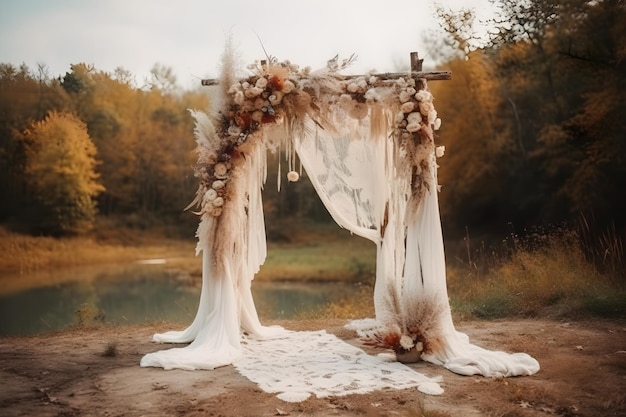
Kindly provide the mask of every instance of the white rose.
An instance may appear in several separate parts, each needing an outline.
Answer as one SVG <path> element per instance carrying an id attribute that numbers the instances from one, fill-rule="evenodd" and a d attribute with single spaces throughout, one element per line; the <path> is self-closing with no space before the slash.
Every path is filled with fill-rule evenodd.
<path id="1" fill-rule="evenodd" d="M 268 83 L 267 79 L 265 77 L 261 77 L 256 81 L 255 86 L 256 87 L 264 90 Z"/>
<path id="2" fill-rule="evenodd" d="M 224 188 L 225 184 L 224 181 L 220 180 L 217 180 L 212 183 L 212 188 L 216 190 L 220 190 L 220 189 Z"/>
<path id="3" fill-rule="evenodd" d="M 442 122 L 440 118 L 437 118 L 434 123 L 434 125 L 433 127 L 435 131 L 439 130 Z"/>
<path id="4" fill-rule="evenodd" d="M 231 136 L 239 136 L 241 132 L 241 130 L 238 126 L 234 125 L 231 125 L 228 130 L 228 134 Z"/>
<path id="5" fill-rule="evenodd" d="M 214 175 L 218 178 L 225 178 L 227 174 L 228 170 L 227 166 L 223 163 L 216 163 L 214 167 Z"/>
<path id="6" fill-rule="evenodd" d="M 214 200 L 217 196 L 217 192 L 213 189 L 208 189 L 205 193 L 203 197 L 203 203 L 207 203 Z"/>
<path id="7" fill-rule="evenodd" d="M 401 103 L 405 103 L 409 101 L 411 97 L 408 93 L 407 91 L 403 90 L 399 93 L 399 96 L 398 96 Z"/>
<path id="8" fill-rule="evenodd" d="M 422 119 L 422 117 L 420 113 L 418 112 L 412 112 L 408 114 L 407 119 L 408 123 L 421 123 Z"/>
<path id="9" fill-rule="evenodd" d="M 282 90 L 283 93 L 288 94 L 295 89 L 295 85 L 292 81 L 288 80 L 287 79 L 284 83 Z"/>
<path id="10" fill-rule="evenodd" d="M 428 116 L 431 111 L 434 110 L 432 103 L 428 102 L 420 102 L 419 105 L 419 109 L 423 116 Z"/>
<path id="11" fill-rule="evenodd" d="M 401 111 L 404 113 L 409 113 L 413 111 L 415 107 L 413 102 L 409 101 L 410 102 L 403 103 L 401 107 Z"/>
<path id="12" fill-rule="evenodd" d="M 218 207 L 219 207 L 223 206 L 224 202 L 224 201 L 222 197 L 216 197 L 212 202 L 213 206 Z"/>
<path id="13" fill-rule="evenodd" d="M 358 90 L 358 86 L 356 83 L 352 82 L 347 87 L 347 91 L 350 93 L 356 93 Z"/>
<path id="14" fill-rule="evenodd" d="M 409 123 L 408 125 L 407 123 L 406 130 L 409 132 L 413 133 L 418 131 L 422 128 L 421 127 L 420 123 Z"/>
<path id="15" fill-rule="evenodd" d="M 401 347 L 405 349 L 405 350 L 409 350 L 413 348 L 415 345 L 413 340 L 410 336 L 406 335 L 402 335 L 402 337 L 400 339 L 400 343 Z"/>
<path id="16" fill-rule="evenodd" d="M 263 91 L 264 90 L 255 86 L 253 87 L 247 88 L 244 93 L 246 98 L 253 98 L 259 96 Z"/>
<path id="17" fill-rule="evenodd" d="M 434 124 L 437 118 L 437 111 L 433 108 L 428 114 L 428 123 L 430 124 Z"/>
<path id="18" fill-rule="evenodd" d="M 415 98 L 419 101 L 425 102 L 426 101 L 431 101 L 432 99 L 432 95 L 429 91 L 425 90 L 420 90 L 415 94 Z"/>
<path id="19" fill-rule="evenodd" d="M 243 104 L 244 100 L 245 100 L 244 93 L 241 91 L 237 91 L 234 96 L 233 100 L 236 104 L 240 105 Z"/>
<path id="20" fill-rule="evenodd" d="M 437 146 L 436 148 L 436 152 L 435 152 L 437 157 L 439 158 L 444 156 L 445 152 L 445 146 L 441 145 L 443 146 Z"/>
<path id="21" fill-rule="evenodd" d="M 380 100 L 380 96 L 376 90 L 375 88 L 371 88 L 367 90 L 364 96 L 365 99 L 368 100 L 378 101 Z"/>

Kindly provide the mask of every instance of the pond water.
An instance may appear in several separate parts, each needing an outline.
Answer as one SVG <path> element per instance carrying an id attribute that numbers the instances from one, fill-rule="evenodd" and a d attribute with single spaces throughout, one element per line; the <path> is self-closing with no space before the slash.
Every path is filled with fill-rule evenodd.
<path id="1" fill-rule="evenodd" d="M 97 269 L 81 268 L 57 272 L 50 278 L 48 286 L 16 291 L 0 295 L 0 336 L 15 335 L 30 335 L 57 330 L 84 321 L 98 320 L 117 325 L 167 321 L 185 326 L 191 323 L 197 310 L 200 293 L 201 279 L 181 276 L 180 272 L 168 269 L 166 265 L 152 264 L 134 264 L 119 266 L 101 267 Z M 261 321 L 265 319 L 292 318 L 298 315 L 346 298 L 356 290 L 354 284 L 338 283 L 311 283 L 254 281 L 252 287 L 253 295 Z"/>

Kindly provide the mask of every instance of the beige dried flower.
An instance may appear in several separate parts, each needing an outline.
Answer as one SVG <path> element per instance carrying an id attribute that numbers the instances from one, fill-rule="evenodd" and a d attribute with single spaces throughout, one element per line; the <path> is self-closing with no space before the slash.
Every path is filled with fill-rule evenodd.
<path id="1" fill-rule="evenodd" d="M 288 80 L 286 80 L 282 89 L 282 92 L 286 94 L 288 94 L 295 89 L 295 85 L 292 81 Z"/>
<path id="2" fill-rule="evenodd" d="M 251 116 L 251 119 L 259 123 L 261 123 L 263 118 L 263 113 L 261 110 L 257 110 L 253 112 Z"/>
<path id="3" fill-rule="evenodd" d="M 216 198 L 212 200 L 212 202 L 213 206 L 218 207 L 224 206 L 223 205 L 224 203 L 224 199 L 221 197 L 216 197 Z"/>
<path id="4" fill-rule="evenodd" d="M 223 163 L 219 163 L 215 164 L 214 169 L 214 173 L 215 177 L 220 178 L 224 178 L 227 176 L 228 170 L 227 166 Z"/>
<path id="5" fill-rule="evenodd" d="M 401 111 L 404 113 L 409 113 L 413 111 L 415 107 L 415 106 L 413 102 L 409 101 L 410 102 L 403 103 L 401 107 Z"/>
<path id="6" fill-rule="evenodd" d="M 406 335 L 402 335 L 400 339 L 400 345 L 403 349 L 408 350 L 412 349 L 415 345 L 413 340 L 410 336 Z"/>
<path id="7" fill-rule="evenodd" d="M 295 171 L 291 171 L 287 173 L 287 177 L 288 181 L 293 182 L 297 182 L 299 179 L 299 174 Z"/>
<path id="8" fill-rule="evenodd" d="M 261 89 L 265 89 L 268 83 L 268 81 L 265 77 L 261 77 L 256 81 L 255 86 L 256 87 Z"/>
<path id="9" fill-rule="evenodd" d="M 203 200 L 203 203 L 206 203 L 212 201 L 218 196 L 217 191 L 211 188 L 212 189 L 209 189 L 205 192 Z"/>
<path id="10" fill-rule="evenodd" d="M 418 112 L 412 112 L 407 115 L 407 120 L 409 124 L 414 123 L 421 123 L 422 119 L 422 117 L 420 113 Z"/>
<path id="11" fill-rule="evenodd" d="M 413 133 L 419 131 L 421 128 L 421 124 L 419 123 L 409 123 L 408 125 L 407 123 L 406 130 L 409 132 Z"/>

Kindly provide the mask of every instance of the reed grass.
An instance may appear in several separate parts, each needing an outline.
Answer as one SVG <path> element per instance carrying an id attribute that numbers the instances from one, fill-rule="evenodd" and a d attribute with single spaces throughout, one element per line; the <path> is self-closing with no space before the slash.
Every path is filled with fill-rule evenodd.
<path id="1" fill-rule="evenodd" d="M 196 242 L 187 242 L 182 240 L 168 239 L 150 234 L 136 232 L 132 233 L 134 237 L 132 242 L 116 239 L 101 240 L 98 236 L 57 238 L 41 236 L 30 236 L 10 231 L 0 226 L 0 250 L 3 255 L 0 259 L 0 275 L 24 275 L 45 270 L 51 270 L 83 265 L 92 265 L 109 263 L 130 262 L 140 259 L 193 256 L 193 248 Z"/>
<path id="2" fill-rule="evenodd" d="M 465 265 L 448 266 L 448 287 L 453 308 L 457 315 L 482 318 L 519 317 L 575 317 L 582 316 L 605 317 L 626 317 L 626 308 L 624 301 L 626 294 L 623 281 L 614 276 L 624 276 L 625 270 L 612 269 L 608 272 L 599 268 L 589 257 L 588 249 L 577 231 L 568 229 L 554 229 L 540 233 L 534 232 L 521 237 L 513 233 L 505 240 L 500 248 L 485 250 L 484 246 L 469 253 L 474 253 Z"/>

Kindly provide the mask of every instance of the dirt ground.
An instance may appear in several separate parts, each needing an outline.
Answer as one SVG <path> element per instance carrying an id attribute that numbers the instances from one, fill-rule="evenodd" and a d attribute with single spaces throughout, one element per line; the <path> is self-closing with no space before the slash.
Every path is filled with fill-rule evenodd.
<path id="1" fill-rule="evenodd" d="M 626 322 L 588 321 L 571 323 L 542 320 L 516 320 L 512 321 L 474 321 L 457 323 L 457 329 L 468 334 L 473 343 L 492 349 L 527 352 L 539 360 L 542 368 L 537 375 L 509 379 L 458 376 L 442 368 L 423 362 L 410 366 L 430 376 L 442 375 L 444 394 L 440 396 L 427 396 L 415 390 L 387 390 L 367 394 L 328 398 L 312 398 L 300 403 L 283 402 L 274 395 L 266 393 L 229 366 L 210 371 L 186 371 L 139 367 L 139 360 L 144 354 L 168 347 L 150 342 L 153 333 L 172 329 L 172 326 L 113 327 L 103 326 L 86 329 L 73 329 L 41 336 L 0 339 L 0 416 L 325 416 L 626 416 Z M 323 321 L 274 321 L 292 330 L 326 330 L 351 343 L 361 346 L 354 333 L 345 329 L 343 320 Z"/>

